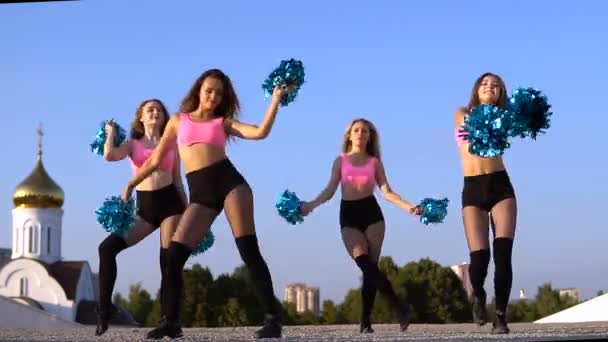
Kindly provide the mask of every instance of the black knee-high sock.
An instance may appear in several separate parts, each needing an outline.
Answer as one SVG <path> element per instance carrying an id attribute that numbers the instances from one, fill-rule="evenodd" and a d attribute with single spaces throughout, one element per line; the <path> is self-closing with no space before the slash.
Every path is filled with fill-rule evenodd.
<path id="1" fill-rule="evenodd" d="M 487 276 L 488 268 L 490 260 L 490 249 L 483 249 L 481 250 L 474 251 L 470 253 L 469 276 L 473 290 L 474 297 L 482 300 L 486 300 L 486 293 L 484 289 L 484 283 Z"/>
<path id="2" fill-rule="evenodd" d="M 375 300 L 377 289 L 373 282 L 370 278 L 369 273 L 367 274 L 363 274 L 363 281 L 361 290 L 362 304 L 362 321 L 369 321 L 372 311 Z"/>
<path id="3" fill-rule="evenodd" d="M 505 313 L 507 307 L 511 290 L 513 273 L 512 275 L 512 254 L 513 240 L 509 238 L 496 238 L 493 243 L 494 251 L 493 252 L 495 267 L 494 285 L 496 301 L 496 310 Z"/>
<path id="4" fill-rule="evenodd" d="M 240 237 L 235 239 L 235 241 L 241 257 L 247 268 L 251 280 L 255 287 L 255 289 L 267 313 L 273 315 L 277 314 L 278 304 L 274 294 L 273 286 L 270 272 L 267 265 L 260 252 L 257 237 L 254 235 Z"/>
<path id="5" fill-rule="evenodd" d="M 165 271 L 164 294 L 166 309 L 166 315 L 167 321 L 173 324 L 179 324 L 181 303 L 183 288 L 183 269 L 185 264 L 191 253 L 191 249 L 187 246 L 178 242 L 172 241 L 167 253 L 167 266 Z"/>
<path id="6" fill-rule="evenodd" d="M 99 307 L 100 312 L 107 314 L 112 306 L 111 298 L 117 275 L 117 268 L 116 257 L 120 252 L 128 247 L 128 246 L 124 239 L 111 233 L 99 246 L 98 250 L 99 254 Z"/>
<path id="7" fill-rule="evenodd" d="M 160 313 L 161 317 L 166 316 L 166 302 L 165 295 L 166 287 L 165 283 L 166 279 L 166 272 L 168 261 L 168 248 L 162 248 L 161 246 L 160 250 L 159 259 L 161 275 L 161 280 L 159 297 L 160 305 Z"/>
<path id="8" fill-rule="evenodd" d="M 355 262 L 362 271 L 365 277 L 366 275 L 372 282 L 383 296 L 387 299 L 391 306 L 399 313 L 402 309 L 399 300 L 385 274 L 380 271 L 376 263 L 372 261 L 366 253 L 355 258 Z"/>

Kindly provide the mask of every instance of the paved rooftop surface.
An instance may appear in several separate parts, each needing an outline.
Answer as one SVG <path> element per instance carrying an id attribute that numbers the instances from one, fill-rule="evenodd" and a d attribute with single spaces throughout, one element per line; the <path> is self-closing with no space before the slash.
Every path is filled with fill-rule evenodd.
<path id="1" fill-rule="evenodd" d="M 400 333 L 397 325 L 374 325 L 375 333 L 363 335 L 358 333 L 358 326 L 352 325 L 318 326 L 285 326 L 283 340 L 288 341 L 424 341 L 539 341 L 598 340 L 603 337 L 608 339 L 608 322 L 600 323 L 552 324 L 541 324 L 523 323 L 510 325 L 511 331 L 509 335 L 493 335 L 489 333 L 491 325 L 481 327 L 471 324 L 456 324 L 432 325 L 412 324 L 406 333 Z M 138 328 L 112 327 L 101 337 L 94 336 L 94 326 L 82 328 L 61 330 L 55 329 L 40 330 L 30 329 L 0 329 L 0 341 L 116 341 L 120 342 L 135 341 L 143 341 L 145 334 L 150 328 Z M 257 327 L 241 327 L 237 328 L 192 328 L 184 329 L 184 336 L 178 341 L 252 341 L 252 334 Z"/>

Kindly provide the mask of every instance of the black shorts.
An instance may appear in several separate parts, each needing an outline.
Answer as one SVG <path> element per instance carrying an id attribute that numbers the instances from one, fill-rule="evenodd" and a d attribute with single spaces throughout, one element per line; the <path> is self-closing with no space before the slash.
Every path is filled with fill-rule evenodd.
<path id="1" fill-rule="evenodd" d="M 241 184 L 247 184 L 245 179 L 227 158 L 204 168 L 191 172 L 186 175 L 189 188 L 190 203 L 196 203 L 221 212 L 224 206 L 224 201 L 229 192 Z"/>
<path id="2" fill-rule="evenodd" d="M 173 183 L 160 189 L 148 191 L 136 191 L 137 209 L 137 215 L 147 222 L 155 227 L 159 227 L 164 220 L 169 217 L 183 214 L 185 207 L 182 199 L 179 194 L 177 189 Z"/>
<path id="3" fill-rule="evenodd" d="M 342 200 L 340 206 L 340 224 L 341 228 L 347 227 L 351 228 L 355 228 L 363 232 L 371 225 L 384 220 L 383 214 L 375 196 L 371 195 L 371 196 L 356 200 Z"/>
<path id="4" fill-rule="evenodd" d="M 506 171 L 499 171 L 493 173 L 475 176 L 470 176 L 464 177 L 464 186 L 462 192 L 462 207 L 472 206 L 477 207 L 485 211 L 490 212 L 495 205 L 501 201 L 510 198 L 515 198 L 514 188 Z"/>

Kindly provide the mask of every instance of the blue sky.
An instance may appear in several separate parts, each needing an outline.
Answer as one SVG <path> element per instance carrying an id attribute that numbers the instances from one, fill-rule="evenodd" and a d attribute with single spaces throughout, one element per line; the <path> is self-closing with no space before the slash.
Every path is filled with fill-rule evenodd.
<path id="1" fill-rule="evenodd" d="M 98 267 L 97 246 L 107 234 L 96 224 L 94 212 L 106 196 L 119 194 L 130 176 L 128 162 L 109 164 L 91 153 L 88 147 L 101 121 L 113 117 L 126 128 L 138 103 L 149 96 L 163 99 L 173 113 L 196 77 L 205 70 L 217 66 L 230 75 L 242 103 L 242 121 L 259 122 L 267 105 L 260 84 L 281 59 L 293 57 L 304 61 L 308 80 L 295 102 L 281 111 L 270 137 L 262 142 L 239 141 L 229 146 L 229 155 L 254 188 L 257 229 L 263 253 L 272 272 L 277 295 L 282 298 L 286 283 L 301 282 L 320 287 L 322 299 L 342 300 L 347 289 L 359 286 L 359 271 L 346 254 L 339 235 L 338 218 L 339 193 L 299 226 L 290 226 L 277 215 L 273 205 L 279 192 L 288 187 L 306 200 L 316 195 L 325 185 L 345 127 L 352 118 L 363 116 L 372 120 L 379 129 L 389 181 L 397 192 L 411 201 L 446 196 L 451 200 L 448 217 L 442 225 L 427 227 L 385 201 L 380 201 L 388 224 L 383 254 L 392 256 L 399 265 L 427 256 L 447 266 L 469 260 L 460 215 L 461 168 L 453 136 L 453 110 L 466 103 L 474 80 L 482 73 L 490 70 L 504 77 L 509 89 L 521 86 L 535 86 L 547 93 L 554 112 L 550 131 L 536 140 L 516 141 L 504 157 L 520 203 L 514 257 L 513 297 L 521 287 L 531 296 L 542 282 L 551 281 L 554 287 L 579 287 L 587 298 L 600 289 L 608 290 L 606 273 L 608 229 L 603 213 L 608 193 L 605 130 L 608 125 L 605 108 L 608 50 L 606 43 L 608 5 L 601 1 L 513 1 L 506 3 L 474 1 L 330 1 L 284 2 L 197 1 L 90 1 L 0 5 L 0 97 L 4 131 L 0 135 L 4 164 L 0 184 L 0 246 L 11 247 L 12 194 L 17 184 L 30 173 L 36 158 L 37 123 L 44 123 L 44 162 L 49 173 L 64 188 L 63 257 L 69 260 L 88 260 L 95 271 Z M 139 281 L 154 294 L 159 285 L 158 234 L 119 255 L 118 290 L 125 293 L 129 285 Z M 222 215 L 213 227 L 217 240 L 211 251 L 190 260 L 210 267 L 214 275 L 231 271 L 241 262 L 225 219 Z M 492 293 L 492 268 L 485 287 Z"/>

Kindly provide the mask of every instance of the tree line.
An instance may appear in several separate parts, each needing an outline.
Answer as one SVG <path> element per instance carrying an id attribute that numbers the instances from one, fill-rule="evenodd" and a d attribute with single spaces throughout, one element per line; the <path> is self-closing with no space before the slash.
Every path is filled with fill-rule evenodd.
<path id="1" fill-rule="evenodd" d="M 209 269 L 195 263 L 192 268 L 184 270 L 184 286 L 181 322 L 186 327 L 215 327 L 260 325 L 264 315 L 248 278 L 247 269 L 243 266 L 237 267 L 232 274 L 220 274 L 215 279 Z M 413 308 L 412 323 L 459 323 L 472 322 L 471 304 L 459 279 L 453 271 L 428 258 L 424 258 L 401 266 L 396 265 L 391 257 L 385 256 L 380 259 L 379 268 L 386 273 L 400 299 L 411 304 Z M 319 317 L 311 312 L 298 313 L 294 304 L 282 302 L 282 317 L 285 325 L 327 324 L 355 324 L 359 322 L 361 311 L 360 288 L 353 288 L 347 292 L 342 303 L 335 303 L 330 300 L 323 301 Z M 551 283 L 545 283 L 539 287 L 535 298 L 531 300 L 518 300 L 510 302 L 507 314 L 510 322 L 530 322 L 578 304 L 575 298 L 560 295 L 558 290 L 552 288 Z M 114 295 L 114 303 L 129 311 L 137 322 L 144 326 L 155 326 L 160 318 L 159 292 L 153 297 L 138 283 L 131 286 L 126 299 L 119 292 Z M 384 299 L 379 294 L 372 312 L 372 322 L 377 323 L 398 323 L 398 318 Z M 488 304 L 488 313 L 491 317 L 494 311 L 493 301 Z"/>

